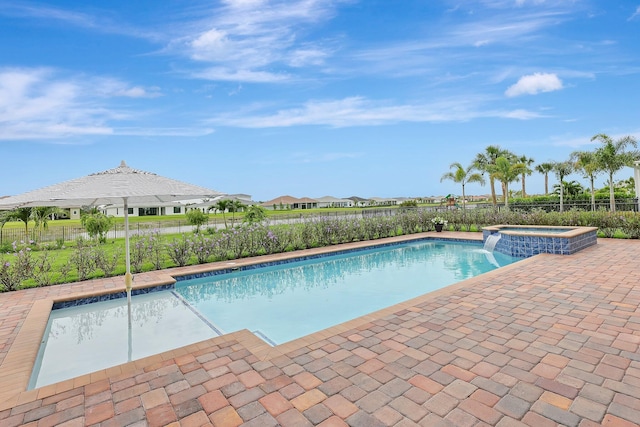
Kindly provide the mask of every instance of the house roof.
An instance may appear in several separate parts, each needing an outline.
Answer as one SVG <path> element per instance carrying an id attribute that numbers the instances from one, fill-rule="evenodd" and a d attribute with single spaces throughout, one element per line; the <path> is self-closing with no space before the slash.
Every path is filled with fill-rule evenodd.
<path id="1" fill-rule="evenodd" d="M 356 196 L 352 196 L 347 198 L 348 199 L 352 200 L 356 202 L 366 202 L 370 200 L 371 199 L 367 199 Z"/>
<path id="2" fill-rule="evenodd" d="M 317 201 L 322 202 L 336 202 L 353 201 L 350 199 L 342 198 L 338 198 L 331 196 L 322 196 L 324 197 L 316 198 Z"/>
<path id="3" fill-rule="evenodd" d="M 294 203 L 298 203 L 299 199 L 293 197 L 288 195 L 284 195 L 262 203 L 262 205 L 290 205 Z"/>

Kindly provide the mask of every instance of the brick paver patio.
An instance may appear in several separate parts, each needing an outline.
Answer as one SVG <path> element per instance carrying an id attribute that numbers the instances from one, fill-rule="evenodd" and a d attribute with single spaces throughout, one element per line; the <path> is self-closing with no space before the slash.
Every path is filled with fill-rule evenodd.
<path id="1" fill-rule="evenodd" d="M 570 256 L 540 255 L 273 349 L 245 330 L 39 389 L 24 391 L 52 300 L 123 288 L 122 278 L 108 279 L 0 294 L 0 427 L 24 425 L 179 426 L 428 426 L 635 426 L 640 424 L 640 241 L 600 239 L 597 245 Z M 170 282 L 173 274 L 214 267 L 209 265 L 136 275 L 136 286 Z M 471 233 L 441 233 L 438 237 L 479 238 Z"/>

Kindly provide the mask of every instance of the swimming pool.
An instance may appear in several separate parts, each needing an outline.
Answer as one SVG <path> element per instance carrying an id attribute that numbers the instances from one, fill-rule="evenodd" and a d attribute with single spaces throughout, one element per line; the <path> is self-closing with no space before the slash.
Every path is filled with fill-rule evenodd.
<path id="1" fill-rule="evenodd" d="M 497 253 L 492 255 L 484 251 L 479 243 L 422 240 L 265 267 L 180 281 L 172 289 L 136 296 L 132 299 L 133 320 L 131 334 L 127 332 L 126 299 L 119 299 L 54 310 L 51 315 L 30 384 L 31 389 L 206 339 L 224 333 L 248 329 L 274 346 L 355 318 L 514 262 L 521 259 Z"/>

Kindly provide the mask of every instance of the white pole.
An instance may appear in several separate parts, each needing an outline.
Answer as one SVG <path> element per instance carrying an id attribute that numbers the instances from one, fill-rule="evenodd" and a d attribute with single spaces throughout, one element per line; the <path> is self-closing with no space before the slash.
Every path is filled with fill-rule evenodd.
<path id="1" fill-rule="evenodd" d="M 635 161 L 634 164 L 634 171 L 635 191 L 635 195 L 638 206 L 637 206 L 639 213 L 640 211 L 640 161 Z"/>
<path id="2" fill-rule="evenodd" d="M 132 361 L 132 324 L 131 301 L 132 277 L 130 270 L 130 253 L 129 230 L 128 207 L 128 198 L 124 196 L 124 211 L 125 225 L 124 223 L 125 231 L 125 261 L 126 265 L 125 282 L 125 286 L 127 294 L 128 324 L 128 361 Z"/>

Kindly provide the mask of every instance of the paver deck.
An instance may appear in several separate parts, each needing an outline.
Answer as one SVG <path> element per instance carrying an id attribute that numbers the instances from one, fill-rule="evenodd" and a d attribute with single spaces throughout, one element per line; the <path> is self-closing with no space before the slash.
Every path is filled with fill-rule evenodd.
<path id="1" fill-rule="evenodd" d="M 597 245 L 570 256 L 540 255 L 286 344 L 271 348 L 246 330 L 31 391 L 24 390 L 53 300 L 122 289 L 122 277 L 0 294 L 0 427 L 24 425 L 179 426 L 449 426 L 637 426 L 640 421 L 640 241 L 600 239 Z M 227 266 L 220 263 L 136 275 L 135 286 L 172 282 L 171 275 Z M 450 232 L 437 237 L 478 238 L 478 234 Z"/>

